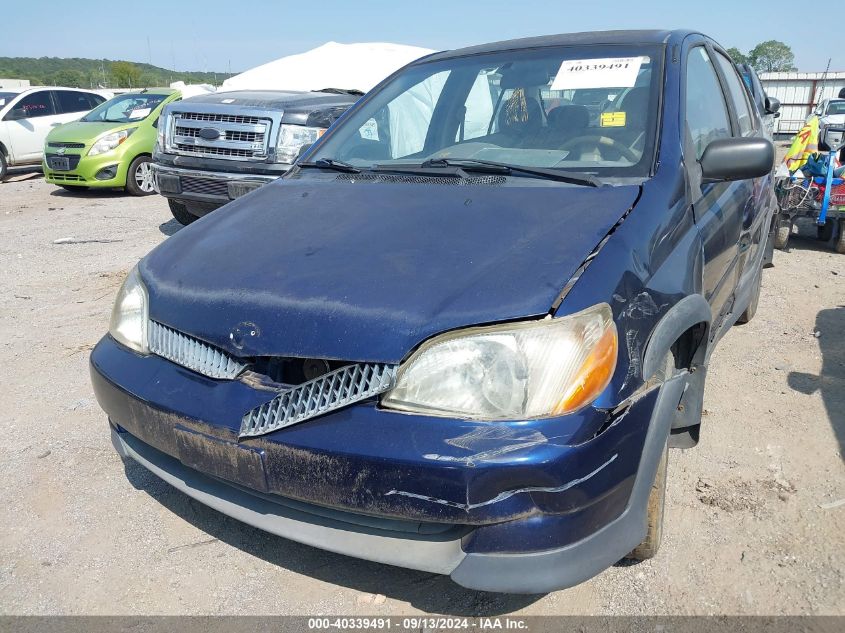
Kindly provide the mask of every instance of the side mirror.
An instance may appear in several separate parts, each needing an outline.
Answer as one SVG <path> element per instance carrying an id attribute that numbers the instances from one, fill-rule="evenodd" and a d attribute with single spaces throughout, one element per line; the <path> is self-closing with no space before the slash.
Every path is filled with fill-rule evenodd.
<path id="1" fill-rule="evenodd" d="M 775 153 L 773 144 L 767 140 L 759 138 L 726 138 L 712 141 L 706 148 L 699 162 L 702 170 L 702 181 L 709 182 L 730 181 L 751 179 L 761 177 L 771 173 L 774 166 Z"/>
<path id="2" fill-rule="evenodd" d="M 24 108 L 14 108 L 8 112 L 4 118 L 4 120 L 10 121 L 26 119 L 28 114 Z"/>
<path id="3" fill-rule="evenodd" d="M 841 127 L 825 127 L 821 132 L 821 140 L 823 144 L 827 146 L 830 150 L 837 151 L 842 148 L 845 143 L 845 128 Z"/>
<path id="4" fill-rule="evenodd" d="M 765 101 L 765 109 L 768 114 L 774 114 L 778 112 L 781 108 L 781 104 L 779 100 L 773 97 L 766 96 Z"/>

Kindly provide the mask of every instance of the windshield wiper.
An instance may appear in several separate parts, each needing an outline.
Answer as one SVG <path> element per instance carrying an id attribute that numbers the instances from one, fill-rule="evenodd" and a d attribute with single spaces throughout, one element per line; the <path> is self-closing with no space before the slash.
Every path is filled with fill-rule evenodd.
<path id="1" fill-rule="evenodd" d="M 566 172 L 557 169 L 523 166 L 471 158 L 463 159 L 437 158 L 427 160 L 419 165 L 424 168 L 457 167 L 469 171 L 510 174 L 511 173 L 522 173 L 567 183 L 585 186 L 597 187 L 601 186 L 601 182 L 590 174 Z"/>
<path id="2" fill-rule="evenodd" d="M 353 165 L 344 161 L 328 158 L 320 158 L 312 162 L 301 162 L 296 165 L 300 167 L 328 169 L 346 173 L 360 173 L 361 170 Z"/>

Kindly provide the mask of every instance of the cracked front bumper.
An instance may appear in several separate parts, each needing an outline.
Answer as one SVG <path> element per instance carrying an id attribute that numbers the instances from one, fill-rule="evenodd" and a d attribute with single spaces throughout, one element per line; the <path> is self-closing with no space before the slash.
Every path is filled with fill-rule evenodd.
<path id="1" fill-rule="evenodd" d="M 459 584 L 476 589 L 516 592 L 540 592 L 570 586 L 591 577 L 629 552 L 645 535 L 645 499 L 681 392 L 669 384 L 637 401 L 619 422 L 583 442 L 578 432 L 595 432 L 588 415 L 505 425 L 428 418 L 380 410 L 371 401 L 258 438 L 238 442 L 237 430 L 241 415 L 268 395 L 242 382 L 207 379 L 155 356 L 141 357 L 105 337 L 91 354 L 92 379 L 98 400 L 112 421 L 115 443 L 122 456 L 132 458 L 179 489 L 218 510 L 267 531 L 328 550 L 385 563 L 451 575 Z M 484 437 L 484 428 L 499 429 L 475 448 L 475 454 L 456 445 L 455 438 Z M 490 441 L 505 449 L 491 455 Z M 472 461 L 481 452 L 487 457 Z"/>

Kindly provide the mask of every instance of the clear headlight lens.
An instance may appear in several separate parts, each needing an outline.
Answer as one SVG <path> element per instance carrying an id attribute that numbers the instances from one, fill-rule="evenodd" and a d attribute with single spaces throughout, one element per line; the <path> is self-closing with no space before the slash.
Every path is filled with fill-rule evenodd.
<path id="1" fill-rule="evenodd" d="M 276 162 L 290 164 L 294 162 L 303 146 L 316 142 L 325 131 L 325 128 L 309 127 L 297 125 L 282 124 L 279 132 L 276 150 Z"/>
<path id="2" fill-rule="evenodd" d="M 131 270 L 119 291 L 114 305 L 110 321 L 109 332 L 114 339 L 129 348 L 144 354 L 149 352 L 147 341 L 148 303 L 148 294 L 136 267 Z"/>
<path id="3" fill-rule="evenodd" d="M 88 156 L 95 156 L 112 150 L 116 148 L 126 140 L 137 128 L 134 128 L 126 130 L 122 130 L 118 132 L 109 133 L 96 141 L 88 152 Z"/>
<path id="4" fill-rule="evenodd" d="M 383 397 L 381 405 L 390 408 L 432 415 L 488 420 L 532 419 L 570 413 L 592 402 L 608 385 L 615 369 L 618 349 L 617 332 L 608 304 L 600 304 L 579 313 L 565 317 L 468 329 L 436 337 L 427 342 L 400 367 L 396 386 Z"/>

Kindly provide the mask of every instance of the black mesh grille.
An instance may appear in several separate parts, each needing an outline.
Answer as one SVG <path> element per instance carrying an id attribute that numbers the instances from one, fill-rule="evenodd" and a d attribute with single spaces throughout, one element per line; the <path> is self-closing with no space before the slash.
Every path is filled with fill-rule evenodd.
<path id="1" fill-rule="evenodd" d="M 181 187 L 183 192 L 190 192 L 209 195 L 228 197 L 228 187 L 226 182 L 222 180 L 204 178 L 183 176 L 181 179 Z"/>
<path id="2" fill-rule="evenodd" d="M 500 185 L 506 183 L 506 177 L 497 175 L 475 176 L 464 178 L 449 176 L 437 177 L 433 176 L 405 175 L 364 173 L 360 174 L 341 174 L 336 177 L 338 181 L 370 183 L 424 184 L 461 186 L 482 185 Z"/>
<path id="3" fill-rule="evenodd" d="M 85 143 L 73 142 L 49 142 L 47 147 L 58 148 L 71 148 L 80 149 L 85 147 Z"/>

